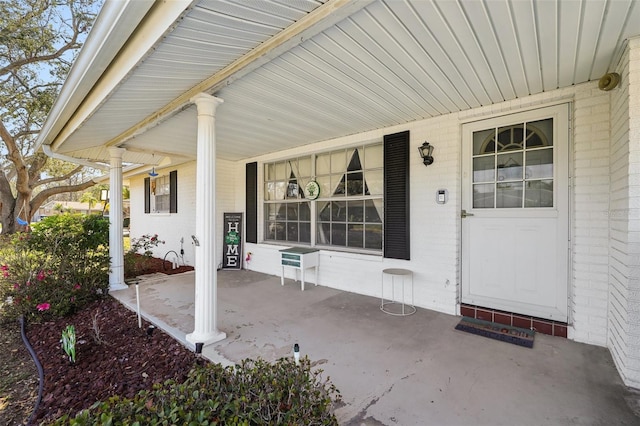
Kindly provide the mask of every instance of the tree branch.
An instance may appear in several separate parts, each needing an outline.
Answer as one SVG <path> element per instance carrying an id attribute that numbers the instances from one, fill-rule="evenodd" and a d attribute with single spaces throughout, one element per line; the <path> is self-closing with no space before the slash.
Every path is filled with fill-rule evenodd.
<path id="1" fill-rule="evenodd" d="M 45 179 L 38 181 L 36 186 L 39 186 L 57 182 L 63 181 L 68 179 L 83 169 L 84 166 L 79 165 L 74 169 L 70 172 L 66 174 L 63 176 L 54 177 Z"/>
<path id="2" fill-rule="evenodd" d="M 85 182 L 79 184 L 73 185 L 68 185 L 53 187 L 45 189 L 32 198 L 30 204 L 29 202 L 31 212 L 35 212 L 48 198 L 54 195 L 62 193 L 75 192 L 83 190 L 92 187 L 97 183 L 92 179 Z"/>

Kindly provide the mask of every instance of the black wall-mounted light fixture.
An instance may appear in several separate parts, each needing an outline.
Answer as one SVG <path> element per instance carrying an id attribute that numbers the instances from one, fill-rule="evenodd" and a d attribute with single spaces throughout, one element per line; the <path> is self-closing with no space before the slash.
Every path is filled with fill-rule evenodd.
<path id="1" fill-rule="evenodd" d="M 423 165 L 427 166 L 432 164 L 434 160 L 432 154 L 434 147 L 427 142 L 425 142 L 419 147 L 418 148 L 421 156 L 423 160 Z"/>

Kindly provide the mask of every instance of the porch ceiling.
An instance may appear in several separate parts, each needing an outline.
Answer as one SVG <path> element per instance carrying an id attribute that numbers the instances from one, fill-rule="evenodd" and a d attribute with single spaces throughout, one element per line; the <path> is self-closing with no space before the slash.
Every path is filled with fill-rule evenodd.
<path id="1" fill-rule="evenodd" d="M 108 161 L 107 145 L 127 147 L 124 162 L 155 164 L 162 158 L 176 163 L 196 157 L 196 108 L 185 101 L 184 94 L 190 90 L 207 91 L 224 100 L 216 115 L 217 154 L 221 158 L 235 160 L 338 137 L 468 109 L 599 79 L 616 66 L 627 38 L 640 34 L 640 5 L 635 0 L 522 1 L 380 0 L 359 2 L 334 0 L 269 0 L 250 2 L 239 0 L 204 0 L 194 2 L 137 61 L 124 78 L 91 109 L 75 128 L 65 134 L 52 131 L 41 136 L 41 143 L 50 144 L 60 153 L 93 160 Z M 286 40 L 267 51 L 255 51 L 279 38 Z M 294 29 L 307 19 L 301 30 Z"/>

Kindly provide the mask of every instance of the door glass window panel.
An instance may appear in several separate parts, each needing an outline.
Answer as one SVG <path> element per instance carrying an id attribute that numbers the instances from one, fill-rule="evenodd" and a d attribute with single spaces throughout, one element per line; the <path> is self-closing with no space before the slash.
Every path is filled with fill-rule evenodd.
<path id="1" fill-rule="evenodd" d="M 480 157 L 473 159 L 473 182 L 491 182 L 495 181 L 495 155 Z"/>
<path id="2" fill-rule="evenodd" d="M 496 191 L 496 208 L 515 208 L 522 207 L 523 203 L 522 200 L 523 190 L 522 192 L 523 181 L 518 182 L 497 183 Z"/>
<path id="3" fill-rule="evenodd" d="M 526 179 L 553 178 L 553 150 L 549 147 L 548 149 L 543 149 L 526 152 Z"/>
<path id="4" fill-rule="evenodd" d="M 497 157 L 497 180 L 500 181 L 522 180 L 523 176 L 523 171 L 522 164 L 523 156 L 521 152 L 519 153 L 515 153 L 499 154 Z"/>
<path id="5" fill-rule="evenodd" d="M 527 181 L 525 185 L 525 207 L 553 207 L 553 180 L 549 179 L 544 180 Z"/>
<path id="6" fill-rule="evenodd" d="M 493 153 L 495 152 L 495 129 L 490 129 L 481 131 L 474 132 L 473 137 L 473 155 L 479 155 Z"/>
<path id="7" fill-rule="evenodd" d="M 545 119 L 526 123 L 527 133 L 526 147 L 531 148 L 553 146 L 553 119 Z"/>
<path id="8" fill-rule="evenodd" d="M 553 180 L 554 176 L 553 157 L 553 118 L 526 123 L 522 123 L 474 132 L 473 137 L 473 208 L 530 208 L 553 207 Z M 530 193 L 524 194 L 522 188 L 526 188 Z"/>
<path id="9" fill-rule="evenodd" d="M 511 126 L 503 127 L 498 129 L 497 138 L 497 152 L 506 152 L 515 150 L 519 150 L 523 148 L 524 140 L 524 130 L 522 125 Z"/>
<path id="10" fill-rule="evenodd" d="M 473 184 L 473 208 L 494 208 L 495 192 L 495 186 L 494 182 L 489 184 Z"/>

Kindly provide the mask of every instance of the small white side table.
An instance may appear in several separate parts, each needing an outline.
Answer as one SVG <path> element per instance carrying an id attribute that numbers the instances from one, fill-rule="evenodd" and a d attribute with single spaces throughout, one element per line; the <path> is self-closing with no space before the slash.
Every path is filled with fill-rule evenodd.
<path id="1" fill-rule="evenodd" d="M 319 249 L 300 247 L 293 247 L 281 250 L 280 251 L 281 257 L 280 261 L 282 270 L 281 277 L 281 283 L 284 287 L 284 281 L 285 267 L 295 268 L 295 279 L 297 280 L 298 269 L 301 271 L 301 290 L 304 291 L 305 281 L 305 269 L 315 267 L 315 284 L 317 287 L 318 279 Z"/>
<path id="2" fill-rule="evenodd" d="M 406 269 L 396 268 L 390 268 L 382 270 L 382 288 L 380 309 L 387 314 L 398 316 L 405 316 L 414 314 L 416 311 L 414 304 L 413 281 L 413 276 L 412 271 Z M 385 299 L 385 281 L 390 282 L 391 296 Z M 410 292 L 410 301 L 406 302 L 406 295 L 405 288 L 406 284 L 409 288 Z M 396 285 L 400 284 L 401 293 L 400 297 L 396 297 Z M 404 283 L 409 279 L 409 283 Z"/>

